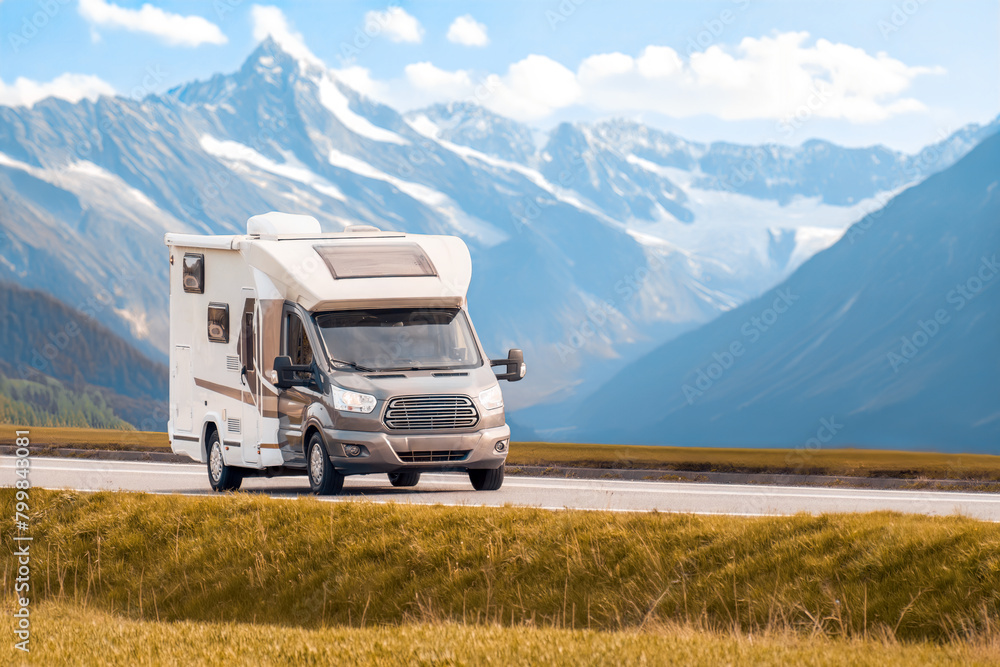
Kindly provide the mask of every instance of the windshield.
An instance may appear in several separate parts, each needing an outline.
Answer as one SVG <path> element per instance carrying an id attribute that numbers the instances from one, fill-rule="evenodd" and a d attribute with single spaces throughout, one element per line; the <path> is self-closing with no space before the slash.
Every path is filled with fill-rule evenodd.
<path id="1" fill-rule="evenodd" d="M 360 310 L 320 313 L 314 316 L 326 346 L 327 352 L 334 362 L 346 363 L 362 369 L 391 370 L 449 369 L 478 367 L 481 363 L 481 357 L 469 323 L 462 309 L 394 309 Z"/>

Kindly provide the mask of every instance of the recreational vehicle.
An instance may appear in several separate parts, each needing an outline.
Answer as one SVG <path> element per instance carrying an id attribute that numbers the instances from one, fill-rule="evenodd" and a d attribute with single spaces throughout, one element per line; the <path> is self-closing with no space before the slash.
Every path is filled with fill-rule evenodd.
<path id="1" fill-rule="evenodd" d="M 272 212 L 248 219 L 246 235 L 205 236 L 167 233 L 170 269 L 170 405 L 168 429 L 172 450 L 206 464 L 211 485 L 217 491 L 236 490 L 245 476 L 306 474 L 314 494 L 338 494 L 347 475 L 384 473 L 393 486 L 416 486 L 423 471 L 466 471 L 475 490 L 496 490 L 502 485 L 510 435 L 498 380 L 517 381 L 525 376 L 522 351 L 512 348 L 505 359 L 489 361 L 468 315 L 465 301 L 473 267 L 467 245 L 457 237 L 384 232 L 369 226 L 349 227 L 342 232 L 324 234 L 313 217 Z"/>

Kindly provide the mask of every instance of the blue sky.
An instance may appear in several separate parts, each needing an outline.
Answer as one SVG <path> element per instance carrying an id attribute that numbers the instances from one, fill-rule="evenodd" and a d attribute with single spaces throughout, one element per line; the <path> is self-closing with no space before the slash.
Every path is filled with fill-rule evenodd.
<path id="1" fill-rule="evenodd" d="M 1000 4 L 994 1 L 897 0 L 893 2 L 837 2 L 726 0 L 715 2 L 612 2 L 604 0 L 556 0 L 536 2 L 295 2 L 257 3 L 229 0 L 140 3 L 121 0 L 0 0 L 0 104 L 31 103 L 47 93 L 71 99 L 111 92 L 127 95 L 163 92 L 173 85 L 237 69 L 263 34 L 270 31 L 291 49 L 302 48 L 339 72 L 342 81 L 402 110 L 451 99 L 474 99 L 496 111 L 544 129 L 558 122 L 621 116 L 635 118 L 695 140 L 798 143 L 817 136 L 850 146 L 880 143 L 912 152 L 969 122 L 986 122 L 1000 113 Z"/>

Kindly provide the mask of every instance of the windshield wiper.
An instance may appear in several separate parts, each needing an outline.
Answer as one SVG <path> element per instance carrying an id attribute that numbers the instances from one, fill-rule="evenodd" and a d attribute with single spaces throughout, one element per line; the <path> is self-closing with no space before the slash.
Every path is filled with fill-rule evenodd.
<path id="1" fill-rule="evenodd" d="M 456 367 L 452 366 L 413 366 L 409 367 L 402 367 L 387 369 L 384 370 L 399 371 L 420 371 L 424 370 L 439 371 L 448 371 L 455 370 Z"/>
<path id="2" fill-rule="evenodd" d="M 355 362 L 336 359 L 331 357 L 330 359 L 331 363 L 338 364 L 350 367 L 356 370 L 363 372 L 376 372 L 376 369 L 370 368 L 360 365 Z"/>

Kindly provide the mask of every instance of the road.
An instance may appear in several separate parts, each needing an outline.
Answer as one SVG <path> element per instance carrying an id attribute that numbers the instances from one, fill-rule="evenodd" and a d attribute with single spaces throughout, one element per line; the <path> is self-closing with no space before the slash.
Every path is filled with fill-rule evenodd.
<path id="1" fill-rule="evenodd" d="M 508 476 L 501 490 L 493 492 L 474 492 L 465 474 L 424 474 L 417 488 L 399 489 L 392 487 L 384 475 L 355 476 L 347 478 L 343 494 L 328 500 L 345 501 L 364 499 L 369 501 L 423 504 L 503 506 L 507 504 L 552 509 L 683 512 L 748 516 L 805 513 L 892 511 L 933 515 L 959 515 L 1000 522 L 1000 494 L 935 491 L 915 491 L 659 482 L 522 477 Z M 143 491 L 156 493 L 211 494 L 205 466 L 198 464 L 159 463 L 32 457 L 30 475 L 32 486 L 54 489 Z M 305 477 L 249 478 L 243 482 L 242 491 L 288 497 L 310 494 Z M 14 486 L 14 457 L 0 457 L 0 486 Z"/>

